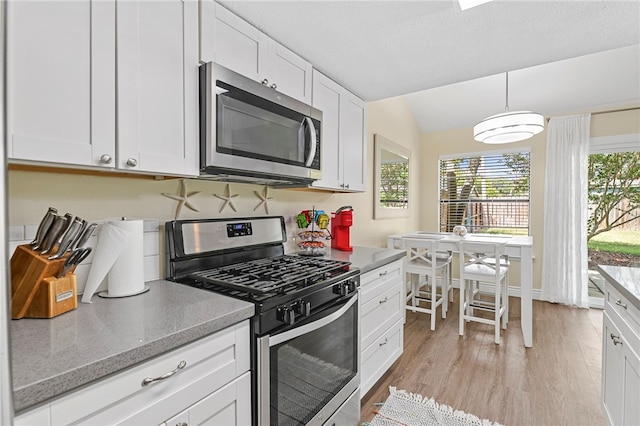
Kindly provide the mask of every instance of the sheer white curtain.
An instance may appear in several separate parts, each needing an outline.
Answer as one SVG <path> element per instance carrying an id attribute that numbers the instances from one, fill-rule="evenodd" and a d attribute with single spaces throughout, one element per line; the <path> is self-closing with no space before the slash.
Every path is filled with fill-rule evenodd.
<path id="1" fill-rule="evenodd" d="M 586 230 L 588 213 L 587 196 L 590 114 L 553 118 L 549 121 L 547 133 L 544 221 L 544 238 L 542 272 L 542 298 L 549 301 L 588 308 L 588 268 Z"/>

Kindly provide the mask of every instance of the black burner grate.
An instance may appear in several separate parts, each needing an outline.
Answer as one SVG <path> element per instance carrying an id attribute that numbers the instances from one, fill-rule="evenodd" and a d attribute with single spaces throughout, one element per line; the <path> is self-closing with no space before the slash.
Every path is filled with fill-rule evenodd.
<path id="1" fill-rule="evenodd" d="M 198 271 L 188 275 L 187 277 L 200 281 L 244 291 L 255 294 L 279 293 L 293 289 L 307 286 L 334 274 L 349 270 L 350 263 L 332 260 L 286 255 L 275 257 L 258 259 L 251 261 L 238 263 L 216 268 Z"/>

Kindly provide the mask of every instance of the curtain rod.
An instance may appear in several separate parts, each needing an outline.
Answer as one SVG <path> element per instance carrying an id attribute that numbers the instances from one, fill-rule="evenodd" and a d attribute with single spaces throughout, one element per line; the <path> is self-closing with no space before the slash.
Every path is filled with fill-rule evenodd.
<path id="1" fill-rule="evenodd" d="M 640 109 L 640 107 L 626 107 L 628 108 L 624 108 L 609 110 L 595 112 L 589 113 L 592 115 L 596 115 L 612 113 L 613 113 L 636 110 Z M 549 117 L 545 119 L 548 123 L 552 117 Z"/>
<path id="2" fill-rule="evenodd" d="M 640 109 L 640 107 L 629 107 L 627 108 L 623 108 L 611 110 L 601 111 L 591 113 L 591 115 L 597 115 L 610 113 L 621 112 L 627 111 L 636 110 Z"/>

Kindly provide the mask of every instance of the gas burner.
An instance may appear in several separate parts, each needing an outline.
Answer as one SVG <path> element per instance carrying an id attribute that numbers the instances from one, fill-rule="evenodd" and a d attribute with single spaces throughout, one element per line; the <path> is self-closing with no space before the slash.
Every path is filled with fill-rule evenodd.
<path id="1" fill-rule="evenodd" d="M 192 272 L 188 277 L 195 280 L 250 293 L 263 295 L 268 294 L 280 294 L 284 292 L 290 292 L 313 284 L 349 270 L 350 263 L 325 259 L 310 259 L 302 257 L 289 255 L 285 255 L 277 257 L 260 259 L 228 265 L 216 268 Z"/>

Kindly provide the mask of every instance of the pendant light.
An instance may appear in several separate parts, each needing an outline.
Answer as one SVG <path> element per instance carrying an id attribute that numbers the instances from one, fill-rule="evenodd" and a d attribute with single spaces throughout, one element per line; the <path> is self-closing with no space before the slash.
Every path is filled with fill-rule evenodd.
<path id="1" fill-rule="evenodd" d="M 520 111 L 510 112 L 508 104 L 508 71 L 506 74 L 506 98 L 505 113 L 494 115 L 484 119 L 474 126 L 473 131 L 475 140 L 488 144 L 501 144 L 515 142 L 527 139 L 541 132 L 544 128 L 544 117 L 540 114 L 529 111 Z"/>

